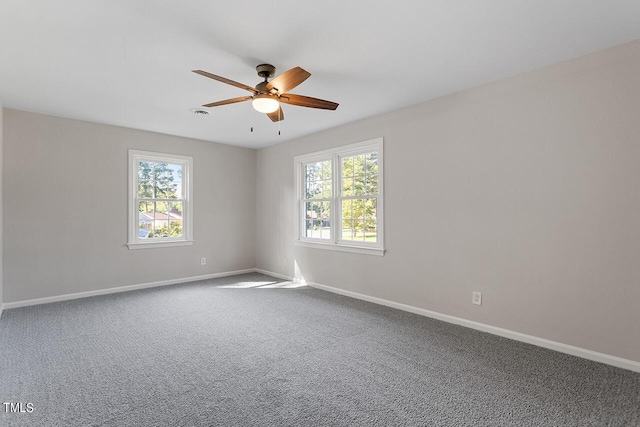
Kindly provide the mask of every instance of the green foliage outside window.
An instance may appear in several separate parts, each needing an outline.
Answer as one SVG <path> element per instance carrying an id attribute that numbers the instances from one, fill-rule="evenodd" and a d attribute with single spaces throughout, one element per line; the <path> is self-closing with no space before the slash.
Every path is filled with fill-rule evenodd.
<path id="1" fill-rule="evenodd" d="M 377 240 L 377 226 L 376 222 L 377 214 L 377 198 L 366 197 L 378 195 L 378 170 L 377 153 L 370 153 L 346 157 L 342 158 L 342 196 L 351 196 L 342 200 L 342 238 L 346 240 L 362 240 L 374 242 Z"/>
<path id="2" fill-rule="evenodd" d="M 177 237 L 182 237 L 182 204 L 179 200 L 181 196 L 182 184 L 182 166 L 178 165 L 156 162 L 138 161 L 138 198 L 143 199 L 152 199 L 139 202 L 139 212 L 146 215 L 140 215 L 138 228 L 150 231 L 146 238 Z M 167 226 L 167 219 L 170 224 Z"/>

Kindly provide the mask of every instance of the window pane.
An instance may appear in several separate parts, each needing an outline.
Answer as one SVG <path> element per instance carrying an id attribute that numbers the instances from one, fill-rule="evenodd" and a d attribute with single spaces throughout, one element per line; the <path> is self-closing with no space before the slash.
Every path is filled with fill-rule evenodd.
<path id="1" fill-rule="evenodd" d="M 305 205 L 305 218 L 308 219 L 314 219 L 318 218 L 320 212 L 320 208 L 319 207 L 316 203 L 312 202 L 306 202 Z"/>
<path id="2" fill-rule="evenodd" d="M 170 237 L 183 237 L 183 230 L 182 226 L 183 222 L 182 211 L 182 203 L 170 203 L 169 208 L 168 214 L 169 226 L 169 233 Z"/>
<path id="3" fill-rule="evenodd" d="M 162 238 L 169 237 L 168 221 L 165 219 L 163 219 L 167 217 L 164 214 L 156 212 L 155 216 L 153 236 L 155 238 Z"/>
<path id="4" fill-rule="evenodd" d="M 183 198 L 182 184 L 183 166 L 179 164 L 164 163 L 160 162 L 138 161 L 138 197 L 143 198 Z"/>
<path id="5" fill-rule="evenodd" d="M 341 230 L 341 236 L 342 240 L 353 240 L 354 236 L 353 221 L 354 220 L 348 219 L 342 221 Z"/>
<path id="6" fill-rule="evenodd" d="M 353 180 L 353 195 L 364 195 L 365 193 L 365 178 L 364 174 L 359 176 L 355 176 Z"/>
<path id="7" fill-rule="evenodd" d="M 305 225 L 304 236 L 307 237 L 312 237 L 313 225 L 313 221 L 311 220 L 307 220 L 305 221 Z"/>
<path id="8" fill-rule="evenodd" d="M 351 157 L 343 157 L 342 160 L 342 175 L 343 177 L 348 176 L 352 176 L 353 174 L 353 158 Z"/>
<path id="9" fill-rule="evenodd" d="M 139 238 L 144 239 L 149 238 L 153 230 L 154 219 L 153 216 L 153 202 L 139 202 L 138 219 L 138 234 Z"/>
<path id="10" fill-rule="evenodd" d="M 169 233 L 170 237 L 182 237 L 183 234 L 182 229 L 182 220 L 170 220 L 169 223 Z"/>
<path id="11" fill-rule="evenodd" d="M 181 177 L 182 175 L 182 171 L 183 165 L 169 165 L 172 172 L 170 176 L 175 187 L 175 198 L 183 198 L 183 181 Z"/>
<path id="12" fill-rule="evenodd" d="M 165 213 L 168 211 L 169 207 L 169 203 L 167 202 L 155 202 L 155 211 L 157 212 L 161 212 Z"/>
<path id="13" fill-rule="evenodd" d="M 322 163 L 322 174 L 321 179 L 326 180 L 330 179 L 332 178 L 332 174 L 331 161 L 325 161 L 323 162 Z"/>
<path id="14" fill-rule="evenodd" d="M 317 219 L 314 219 L 313 222 L 313 232 L 312 237 L 317 238 L 321 238 L 321 221 Z"/>
<path id="15" fill-rule="evenodd" d="M 373 243 L 377 242 L 377 225 L 375 220 L 369 220 L 365 221 L 365 242 L 369 242 Z"/>
<path id="16" fill-rule="evenodd" d="M 323 162 L 318 162 L 312 163 L 306 165 L 305 181 L 308 182 L 321 180 L 322 178 Z"/>
<path id="17" fill-rule="evenodd" d="M 371 153 L 366 154 L 366 170 L 367 174 L 377 174 L 378 172 L 378 154 L 375 152 Z"/>
<path id="18" fill-rule="evenodd" d="M 332 196 L 332 182 L 330 179 L 328 180 L 323 181 L 322 187 L 322 191 L 320 197 L 323 198 L 331 198 Z"/>
<path id="19" fill-rule="evenodd" d="M 317 174 L 318 176 L 318 171 L 321 170 L 321 165 L 317 163 L 313 163 L 306 165 L 306 177 L 305 181 L 308 182 L 316 180 Z"/>
<path id="20" fill-rule="evenodd" d="M 331 215 L 330 206 L 330 202 L 326 201 L 327 202 L 322 202 L 320 218 L 322 222 L 321 225 L 323 229 L 330 230 L 330 223 Z"/>
<path id="21" fill-rule="evenodd" d="M 170 202 L 139 202 L 138 219 L 138 237 L 141 239 L 175 237 L 183 237 L 183 206 L 182 202 L 168 203 Z"/>
<path id="22" fill-rule="evenodd" d="M 342 201 L 341 240 L 361 241 L 373 243 L 377 243 L 377 230 L 376 215 L 377 201 L 375 198 L 351 199 Z"/>
<path id="23" fill-rule="evenodd" d="M 152 163 L 140 161 L 138 164 L 138 197 L 143 198 L 148 198 L 153 197 L 153 193 L 152 172 L 153 168 Z"/>
<path id="24" fill-rule="evenodd" d="M 378 193 L 378 175 L 374 175 L 368 174 L 366 177 L 365 190 L 365 194 L 372 195 L 377 195 Z"/>
<path id="25" fill-rule="evenodd" d="M 318 233 L 317 237 L 324 239 L 330 239 L 331 235 L 330 228 L 330 202 L 323 202 L 319 204 L 320 210 L 319 217 L 315 220 L 314 225 L 317 227 L 316 230 Z"/>
<path id="26" fill-rule="evenodd" d="M 314 198 L 316 193 L 315 190 L 316 188 L 315 183 L 311 182 L 309 182 L 306 184 L 305 193 L 305 198 L 308 199 Z"/>
<path id="27" fill-rule="evenodd" d="M 183 198 L 183 183 L 180 181 L 174 181 L 175 187 L 175 195 L 171 198 L 175 198 L 179 199 Z"/>
<path id="28" fill-rule="evenodd" d="M 319 198 L 332 198 L 332 186 L 331 163 L 330 161 L 321 161 L 323 162 L 310 163 L 305 165 L 304 185 L 305 191 L 304 198 L 308 199 Z"/>
<path id="29" fill-rule="evenodd" d="M 169 204 L 172 217 L 172 219 L 182 219 L 183 210 L 183 206 L 181 202 L 173 202 Z"/>
<path id="30" fill-rule="evenodd" d="M 352 200 L 343 200 L 342 203 L 342 218 L 345 219 L 350 219 L 353 217 L 352 214 Z"/>
<path id="31" fill-rule="evenodd" d="M 377 199 L 373 198 L 370 198 L 365 200 L 364 211 L 365 216 L 364 214 L 366 220 L 376 219 L 377 217 Z"/>
<path id="32" fill-rule="evenodd" d="M 345 196 L 350 196 L 354 194 L 353 191 L 353 178 L 349 177 L 350 178 L 344 178 L 342 184 L 342 195 Z"/>
<path id="33" fill-rule="evenodd" d="M 359 219 L 364 218 L 365 203 L 364 199 L 354 199 L 353 202 L 353 212 L 352 217 L 355 219 Z"/>
<path id="34" fill-rule="evenodd" d="M 360 240 L 364 241 L 364 221 L 356 219 L 353 222 L 354 237 L 353 240 Z"/>
<path id="35" fill-rule="evenodd" d="M 179 181 L 181 175 L 182 165 L 163 163 L 154 163 L 153 175 L 155 198 L 167 199 L 174 198 L 178 198 L 179 186 L 180 188 Z"/>
<path id="36" fill-rule="evenodd" d="M 360 176 L 365 174 L 365 162 L 366 156 L 364 154 L 360 155 L 354 156 L 354 176 Z"/>
<path id="37" fill-rule="evenodd" d="M 305 229 L 304 236 L 312 238 L 331 239 L 330 224 L 330 202 L 304 202 Z"/>
<path id="38" fill-rule="evenodd" d="M 377 153 L 368 153 L 359 155 L 346 157 L 342 158 L 342 169 L 341 174 L 343 179 L 342 184 L 342 195 L 347 196 L 372 194 L 377 194 Z"/>
<path id="39" fill-rule="evenodd" d="M 153 202 L 140 202 L 139 205 L 139 212 L 149 213 L 153 213 L 154 209 Z"/>

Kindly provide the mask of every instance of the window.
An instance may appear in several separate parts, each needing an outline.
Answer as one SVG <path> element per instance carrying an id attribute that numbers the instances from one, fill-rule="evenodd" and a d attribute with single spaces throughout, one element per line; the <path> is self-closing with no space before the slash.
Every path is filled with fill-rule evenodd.
<path id="1" fill-rule="evenodd" d="M 380 255 L 384 255 L 383 236 L 383 179 L 382 138 L 321 152 L 295 157 L 297 184 L 297 244 L 307 246 Z"/>
<path id="2" fill-rule="evenodd" d="M 191 185 L 192 157 L 129 150 L 129 229 L 128 248 L 133 249 L 189 245 L 193 243 L 192 234 L 192 213 L 191 208 L 192 198 Z"/>
<path id="3" fill-rule="evenodd" d="M 305 221 L 303 231 L 305 237 L 323 239 L 331 239 L 331 234 L 330 230 L 332 197 L 333 192 L 332 185 L 332 164 L 331 160 L 322 160 L 305 164 L 304 176 L 305 184 L 303 199 L 303 206 Z"/>

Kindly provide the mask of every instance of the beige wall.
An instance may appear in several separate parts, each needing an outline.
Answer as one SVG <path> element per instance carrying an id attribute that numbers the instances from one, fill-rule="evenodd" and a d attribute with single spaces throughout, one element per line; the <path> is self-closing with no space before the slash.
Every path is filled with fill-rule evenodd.
<path id="1" fill-rule="evenodd" d="M 394 112 L 389 113 L 257 151 L 257 268 L 293 276 L 296 266 L 306 280 L 430 310 L 640 362 L 640 42 L 636 42 Z M 384 258 L 294 246 L 294 156 L 382 136 L 385 141 L 385 235 L 387 252 Z M 471 305 L 472 290 L 483 292 L 483 306 Z M 392 90 L 380 96 L 393 96 Z"/>
<path id="2" fill-rule="evenodd" d="M 10 302 L 230 271 L 255 267 L 255 151 L 202 141 L 5 109 L 4 131 L 4 303 Z M 127 157 L 129 148 L 193 156 L 194 220 L 194 246 L 133 250 L 127 248 Z M 207 265 L 200 266 L 201 257 L 207 257 Z"/>

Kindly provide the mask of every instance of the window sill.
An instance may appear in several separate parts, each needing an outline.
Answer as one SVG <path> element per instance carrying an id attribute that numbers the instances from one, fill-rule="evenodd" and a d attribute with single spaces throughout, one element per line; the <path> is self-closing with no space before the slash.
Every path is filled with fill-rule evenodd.
<path id="1" fill-rule="evenodd" d="M 293 245 L 304 247 L 345 252 L 355 253 L 379 256 L 384 256 L 385 249 L 379 248 L 346 245 L 342 244 L 328 243 L 313 242 L 309 241 L 295 240 Z"/>
<path id="2" fill-rule="evenodd" d="M 130 250 L 146 249 L 161 248 L 172 247 L 185 246 L 189 246 L 193 244 L 195 240 L 180 240 L 178 241 L 167 241 L 143 243 L 128 243 L 127 245 Z"/>

